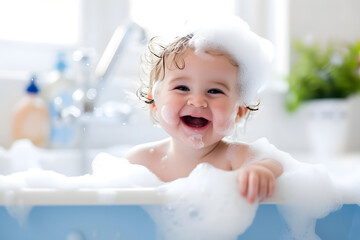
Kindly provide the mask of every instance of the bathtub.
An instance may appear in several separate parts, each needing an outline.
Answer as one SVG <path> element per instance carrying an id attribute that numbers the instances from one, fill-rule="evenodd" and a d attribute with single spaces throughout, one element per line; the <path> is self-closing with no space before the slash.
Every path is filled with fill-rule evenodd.
<path id="1" fill-rule="evenodd" d="M 100 189 L 84 188 L 73 190 L 65 190 L 49 188 L 23 188 L 15 191 L 5 192 L 0 191 L 0 240 L 25 240 L 30 239 L 43 240 L 116 240 L 120 239 L 133 240 L 145 240 L 160 239 L 158 228 L 146 210 L 150 206 L 156 206 L 166 204 L 166 199 L 160 194 L 156 188 L 144 187 L 140 188 L 104 188 Z M 324 218 L 316 220 L 315 232 L 322 240 L 351 240 L 360 239 L 360 206 L 350 201 L 344 201 L 344 205 L 339 209 L 332 212 Z M 289 228 L 277 206 L 283 204 L 281 199 L 269 199 L 259 205 L 254 219 L 250 227 L 242 234 L 238 236 L 237 240 L 246 239 L 289 239 Z M 81 173 L 78 153 L 71 151 L 60 151 L 35 149 L 39 157 L 36 162 L 41 164 L 44 169 L 55 170 L 68 176 L 75 176 Z M 127 150 L 128 146 L 104 150 L 120 156 Z M 356 155 L 354 159 L 358 162 L 360 156 Z M 89 156 L 95 155 L 98 151 L 93 151 Z M 352 169 L 351 164 L 345 170 Z M 71 164 L 76 167 L 69 168 Z"/>
<path id="2" fill-rule="evenodd" d="M 99 193 L 93 190 L 82 189 L 75 191 L 63 191 L 47 189 L 38 190 L 34 189 L 25 189 L 16 193 L 13 197 L 13 204 L 10 208 L 20 208 L 26 205 L 33 206 L 25 221 L 21 222 L 9 214 L 8 209 L 9 205 L 5 206 L 4 196 L 0 194 L 0 239 L 9 240 L 13 239 L 62 240 L 93 240 L 97 239 L 106 240 L 119 239 L 134 240 L 145 239 L 149 240 L 157 239 L 158 233 L 156 225 L 143 208 L 144 205 L 154 205 L 163 203 L 163 199 L 151 188 L 144 188 L 140 189 L 107 189 L 106 192 L 111 193 L 114 197 L 109 205 L 99 200 Z M 345 204 L 342 208 L 317 221 L 316 232 L 321 239 L 328 240 L 354 240 L 360 238 L 360 207 L 355 204 Z M 252 225 L 237 239 L 287 239 L 286 234 L 288 230 L 287 224 L 279 213 L 276 204 L 270 203 L 263 203 L 259 207 Z"/>

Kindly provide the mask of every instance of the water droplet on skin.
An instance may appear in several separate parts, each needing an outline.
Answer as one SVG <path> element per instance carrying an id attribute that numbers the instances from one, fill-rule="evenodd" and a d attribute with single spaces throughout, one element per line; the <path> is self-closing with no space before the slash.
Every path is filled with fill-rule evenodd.
<path id="1" fill-rule="evenodd" d="M 166 154 L 165 156 L 161 158 L 161 167 L 164 168 L 166 167 L 165 162 L 166 164 L 166 160 L 168 159 L 168 157 Z"/>
<path id="2" fill-rule="evenodd" d="M 168 156 L 166 155 L 160 159 L 162 160 L 160 161 L 165 162 L 168 158 Z"/>
<path id="3" fill-rule="evenodd" d="M 154 153 L 155 149 L 154 151 L 154 148 L 150 148 L 149 151 L 150 153 Z"/>

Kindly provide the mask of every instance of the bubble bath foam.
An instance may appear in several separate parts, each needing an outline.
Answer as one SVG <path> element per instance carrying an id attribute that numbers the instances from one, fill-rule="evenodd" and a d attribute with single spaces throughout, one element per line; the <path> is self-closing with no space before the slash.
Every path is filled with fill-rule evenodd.
<path id="1" fill-rule="evenodd" d="M 250 204 L 238 195 L 236 187 L 236 171 L 223 171 L 215 168 L 208 164 L 199 164 L 189 176 L 169 183 L 163 183 L 145 167 L 131 164 L 125 159 L 114 157 L 108 154 L 99 154 L 93 162 L 93 174 L 70 177 L 55 172 L 34 168 L 24 171 L 0 176 L 0 239 L 88 239 L 208 239 L 305 239 L 329 239 L 360 239 L 360 190 L 360 179 L 357 174 L 360 163 L 343 169 L 337 166 L 311 165 L 295 161 L 289 154 L 280 151 L 270 144 L 264 138 L 249 145 L 254 153 L 253 162 L 265 156 L 280 160 L 284 167 L 284 174 L 277 179 L 277 187 L 274 197 L 260 204 Z"/>

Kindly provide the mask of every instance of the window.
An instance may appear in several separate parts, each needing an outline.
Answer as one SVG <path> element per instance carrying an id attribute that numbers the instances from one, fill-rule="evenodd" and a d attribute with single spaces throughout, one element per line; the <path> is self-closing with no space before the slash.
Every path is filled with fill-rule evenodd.
<path id="1" fill-rule="evenodd" d="M 58 51 L 68 51 L 79 43 L 80 37 L 80 28 L 83 0 L 4 0 L 0 2 L 0 81 L 2 72 L 17 72 L 21 71 L 28 72 L 46 72 L 53 69 L 56 56 Z"/>
<path id="2" fill-rule="evenodd" d="M 80 0 L 12 0 L 10 1 L 0 1 L 0 40 L 18 41 L 25 42 L 49 43 L 62 44 L 73 44 L 78 41 L 79 25 L 79 10 Z"/>
<path id="3" fill-rule="evenodd" d="M 200 18 L 205 15 L 228 14 L 235 14 L 235 0 L 196 0 L 198 1 L 190 0 L 151 0 L 153 1 L 145 0 L 131 0 L 131 17 L 142 26 L 150 33 L 156 35 L 172 35 L 182 27 L 187 20 L 194 18 L 202 19 Z"/>

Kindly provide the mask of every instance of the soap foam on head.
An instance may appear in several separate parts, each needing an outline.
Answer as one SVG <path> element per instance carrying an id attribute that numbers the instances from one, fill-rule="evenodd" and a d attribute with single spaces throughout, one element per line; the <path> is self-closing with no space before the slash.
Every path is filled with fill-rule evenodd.
<path id="1" fill-rule="evenodd" d="M 258 94 L 264 85 L 269 76 L 272 58 L 274 50 L 272 44 L 267 40 L 259 36 L 250 30 L 249 25 L 244 21 L 238 17 L 232 16 L 222 16 L 215 19 L 204 19 L 193 21 L 189 21 L 183 35 L 194 34 L 189 43 L 198 53 L 211 49 L 224 51 L 232 57 L 239 65 L 239 74 L 238 78 L 240 94 L 240 100 L 243 105 L 248 106 L 255 105 L 258 100 Z"/>

